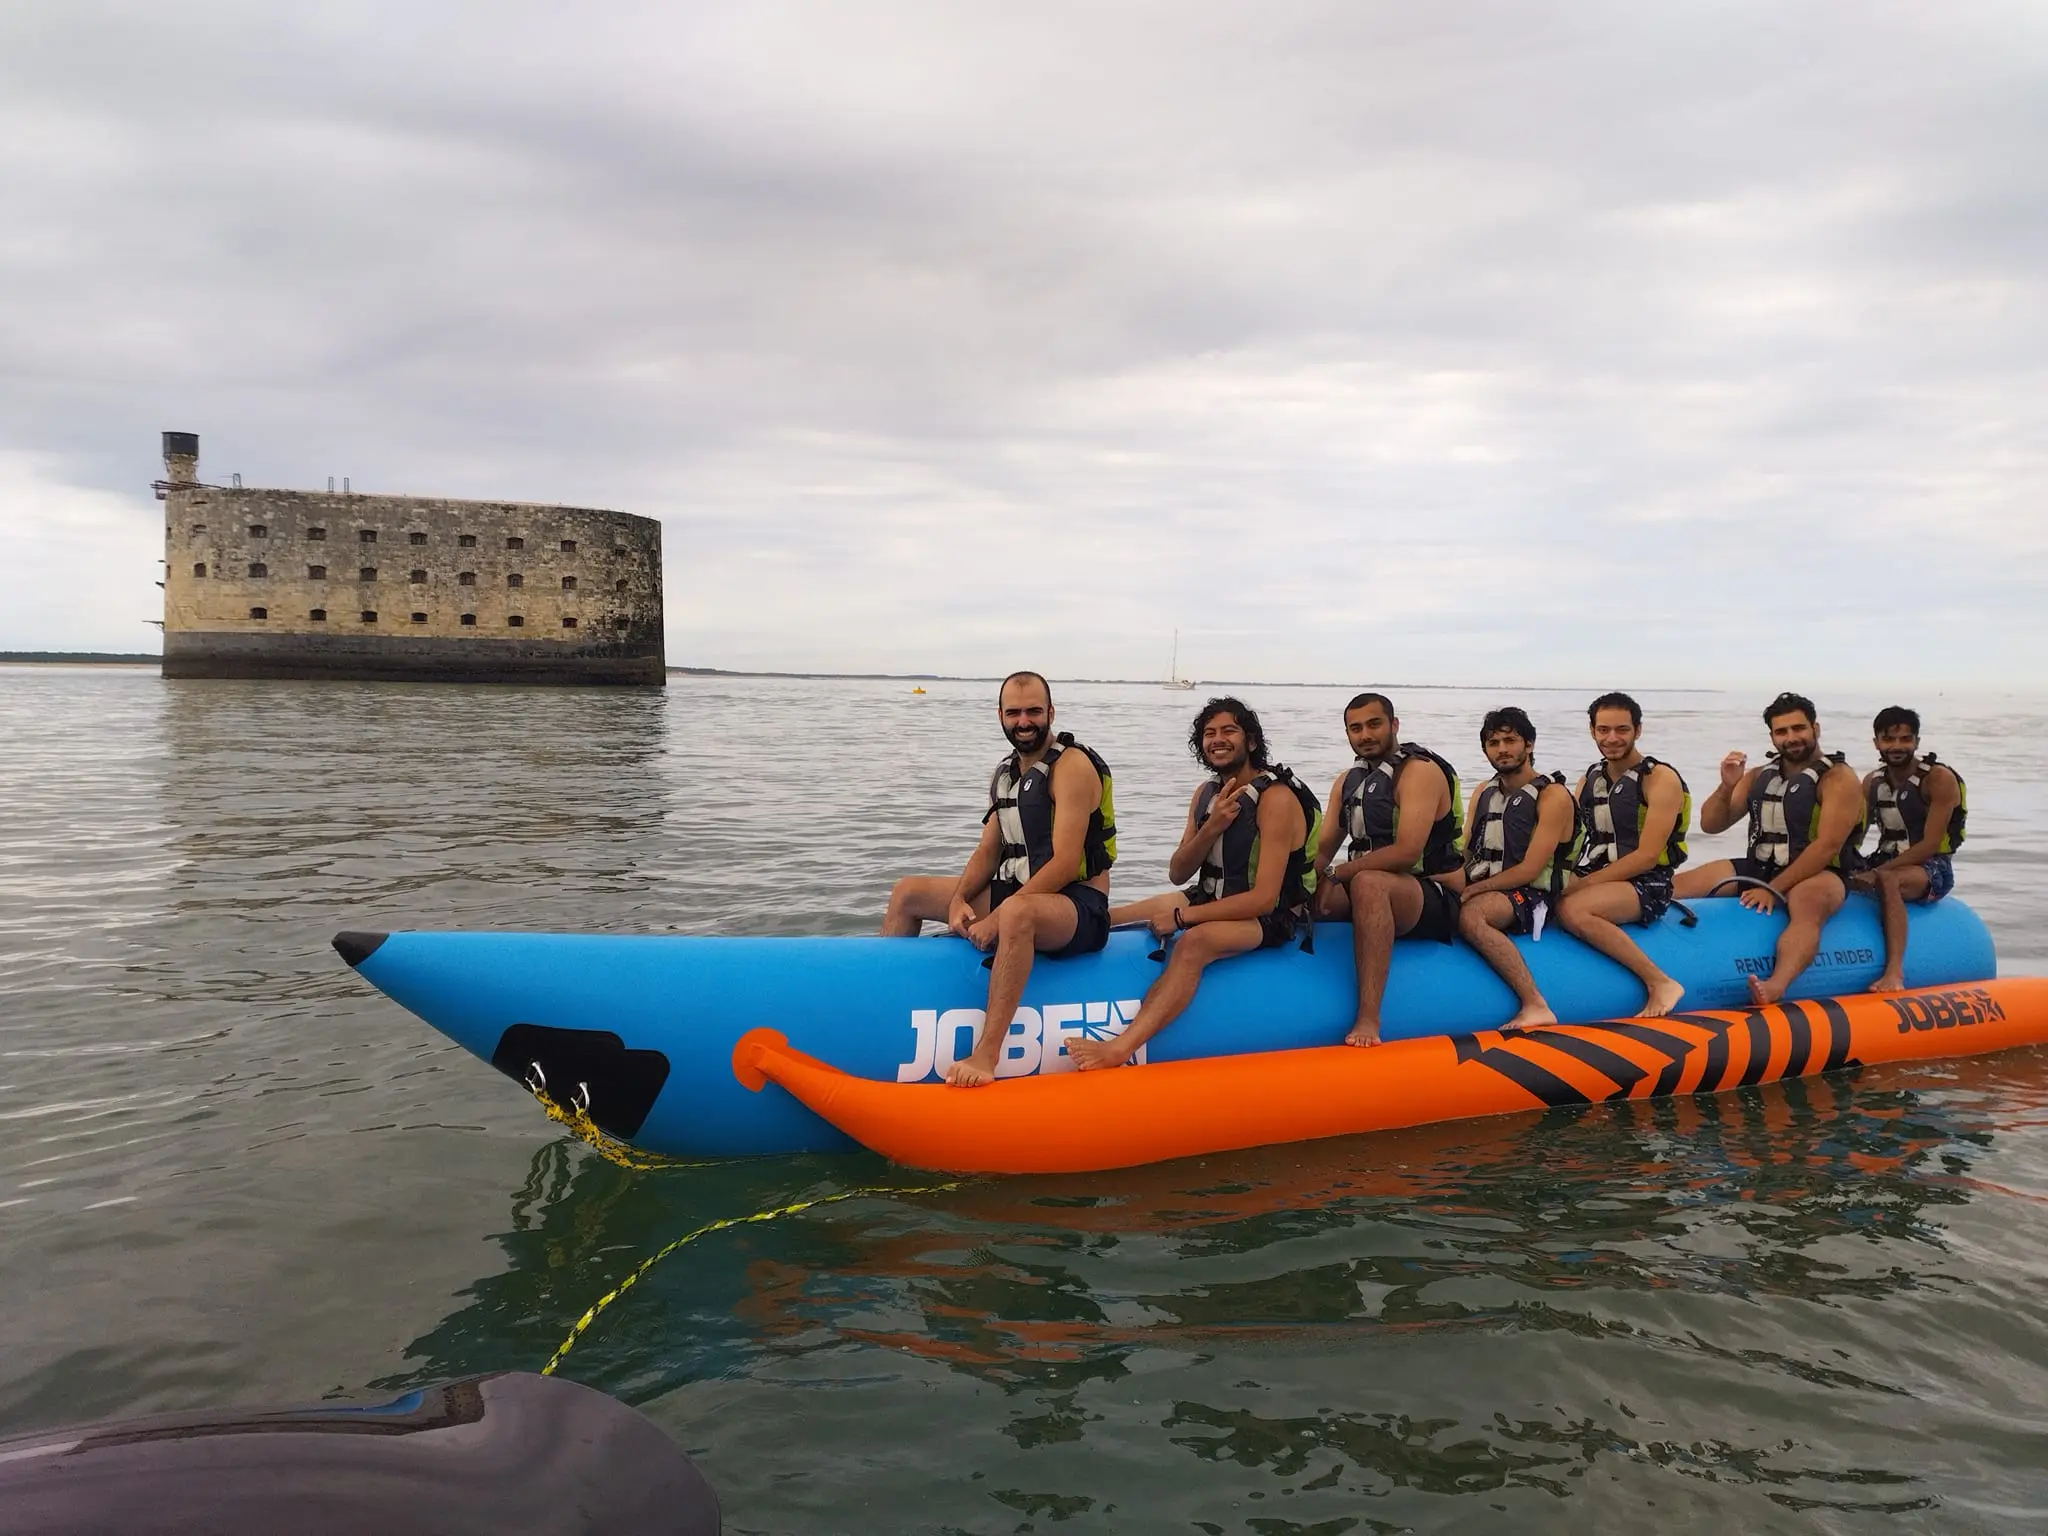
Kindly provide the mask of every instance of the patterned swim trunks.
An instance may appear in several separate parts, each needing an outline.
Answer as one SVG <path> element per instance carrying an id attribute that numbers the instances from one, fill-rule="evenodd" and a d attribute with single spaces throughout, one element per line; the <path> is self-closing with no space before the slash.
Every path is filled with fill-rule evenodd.
<path id="1" fill-rule="evenodd" d="M 1640 910 L 1636 923 L 1645 926 L 1655 924 L 1669 907 L 1673 899 L 1673 872 L 1669 867 L 1657 866 L 1628 882 L 1637 895 Z"/>
<path id="2" fill-rule="evenodd" d="M 1928 858 L 1922 866 L 1928 882 L 1927 892 L 1918 900 L 1922 904 L 1934 904 L 1952 892 L 1954 881 L 1952 856 L 1938 854 Z"/>

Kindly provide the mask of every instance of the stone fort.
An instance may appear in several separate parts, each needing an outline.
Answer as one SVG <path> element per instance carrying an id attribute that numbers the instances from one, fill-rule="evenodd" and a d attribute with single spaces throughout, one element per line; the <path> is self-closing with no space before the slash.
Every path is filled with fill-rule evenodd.
<path id="1" fill-rule="evenodd" d="M 666 682 L 660 522 L 615 511 L 532 504 L 361 494 L 209 485 L 199 482 L 197 434 L 164 432 L 165 478 L 155 486 L 167 514 L 163 676 L 177 678 L 283 678 L 662 686 Z"/>

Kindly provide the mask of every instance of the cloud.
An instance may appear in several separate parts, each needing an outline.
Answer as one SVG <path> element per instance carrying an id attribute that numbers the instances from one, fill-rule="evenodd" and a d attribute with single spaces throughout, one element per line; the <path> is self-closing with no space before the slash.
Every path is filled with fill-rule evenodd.
<path id="1" fill-rule="evenodd" d="M 0 546 L 10 553 L 0 564 L 0 650 L 60 650 L 141 653 L 160 649 L 160 633 L 146 622 L 161 616 L 162 535 L 157 517 L 139 513 L 134 497 L 62 483 L 49 461 L 18 451 L 0 451 Z"/>
<path id="2" fill-rule="evenodd" d="M 0 233 L 0 450 L 31 455 L 61 494 L 119 491 L 145 528 L 157 430 L 199 430 L 212 475 L 612 505 L 666 520 L 671 659 L 710 665 L 1149 675 L 1173 628 L 1201 676 L 1656 685 L 2024 677 L 2043 640 L 2048 230 L 2048 22 L 2020 7 L 1575 7 L 781 5 L 613 8 L 336 4 L 313 11 L 183 0 L 161 7 L 19 4 L 0 20 L 0 178 L 17 213 Z M 51 524 L 41 559 L 83 560 Z"/>

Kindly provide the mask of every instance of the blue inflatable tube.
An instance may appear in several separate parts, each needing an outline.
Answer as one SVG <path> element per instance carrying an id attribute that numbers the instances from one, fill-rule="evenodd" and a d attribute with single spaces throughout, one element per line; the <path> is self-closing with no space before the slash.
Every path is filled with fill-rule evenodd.
<path id="1" fill-rule="evenodd" d="M 982 955 L 958 938 L 767 938 L 400 932 L 338 935 L 335 947 L 366 981 L 487 1062 L 565 1102 L 584 1102 L 599 1127 L 652 1153 L 710 1157 L 853 1149 L 853 1144 L 778 1086 L 751 1093 L 732 1074 L 733 1046 L 750 1028 L 776 1028 L 798 1050 L 854 1075 L 885 1081 L 930 1081 L 967 1050 L 981 1021 L 987 978 Z M 1189 1010 L 1145 1047 L 1145 1059 L 1165 1061 L 1330 1044 L 1342 1038 L 1356 1007 L 1349 927 L 1322 924 L 1311 955 L 1288 946 L 1212 966 Z M 1119 1033 L 1158 970 L 1155 941 L 1141 932 L 1117 932 L 1099 955 L 1035 965 L 999 1069 L 1004 1077 L 1070 1069 L 1068 1039 Z M 1683 928 L 1675 911 L 1637 935 L 1653 960 L 1686 987 L 1684 1008 L 1744 1008 L 1749 975 L 1767 973 L 1784 918 L 1757 914 L 1726 898 L 1697 902 L 1698 926 Z M 1398 942 L 1382 1013 L 1384 1038 L 1463 1034 L 1497 1026 L 1515 1011 L 1511 993 L 1468 946 Z M 1538 984 L 1564 1024 L 1625 1017 L 1641 1007 L 1642 988 L 1627 972 L 1555 928 L 1537 942 L 1518 940 Z M 1909 909 L 1908 986 L 1988 979 L 1997 973 L 1991 937 L 1979 918 L 1957 900 Z M 1795 999 L 1865 991 L 1881 970 L 1882 944 L 1874 902 L 1854 895 L 1826 928 L 1818 959 L 1788 995 Z"/>

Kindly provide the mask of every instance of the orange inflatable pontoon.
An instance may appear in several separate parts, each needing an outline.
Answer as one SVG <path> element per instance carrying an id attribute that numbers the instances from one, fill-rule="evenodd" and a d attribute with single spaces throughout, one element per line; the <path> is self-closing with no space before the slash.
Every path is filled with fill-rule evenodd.
<path id="1" fill-rule="evenodd" d="M 1610 1100 L 1711 1092 L 1885 1062 L 1979 1054 L 2048 1040 L 2048 978 L 2018 978 L 1905 992 L 1818 999 L 1738 1011 L 1718 1011 L 1452 1037 L 1426 1036 L 1360 1049 L 1340 1045 L 1003 1080 L 969 1091 L 941 1084 L 887 1083 L 851 1076 L 790 1048 L 776 1030 L 753 1029 L 736 1043 L 732 1070 L 748 1089 L 776 1083 L 859 1143 L 906 1166 L 964 1172 L 1021 1173 L 1085 1172 L 1258 1146 Z"/>

